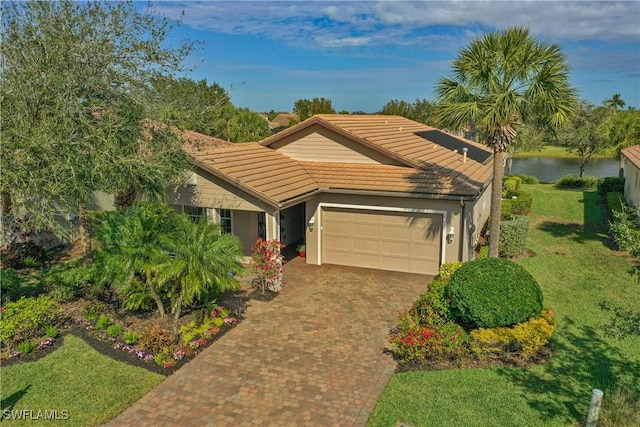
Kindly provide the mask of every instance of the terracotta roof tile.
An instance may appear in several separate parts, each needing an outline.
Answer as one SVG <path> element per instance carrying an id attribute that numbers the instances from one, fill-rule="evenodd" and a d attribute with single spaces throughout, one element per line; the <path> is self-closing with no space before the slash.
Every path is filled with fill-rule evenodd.
<path id="1" fill-rule="evenodd" d="M 635 146 L 628 147 L 621 150 L 622 155 L 624 156 L 631 161 L 634 165 L 640 169 L 640 145 L 633 145 Z"/>
<path id="2" fill-rule="evenodd" d="M 207 148 L 202 151 L 195 150 L 188 153 L 197 163 L 202 168 L 228 181 L 250 190 L 268 199 L 272 202 L 280 203 L 294 197 L 316 190 L 317 186 L 315 181 L 296 161 L 273 150 L 262 146 L 256 143 L 237 143 Z M 287 182 L 295 183 L 295 186 L 286 185 Z"/>

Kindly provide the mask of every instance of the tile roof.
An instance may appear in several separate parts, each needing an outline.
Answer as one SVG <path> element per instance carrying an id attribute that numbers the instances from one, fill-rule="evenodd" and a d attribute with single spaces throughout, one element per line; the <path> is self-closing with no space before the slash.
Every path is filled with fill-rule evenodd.
<path id="1" fill-rule="evenodd" d="M 265 199 L 275 206 L 295 197 L 321 190 L 334 189 L 422 194 L 432 196 L 477 196 L 492 178 L 492 150 L 472 141 L 450 135 L 436 129 L 398 116 L 364 115 L 317 115 L 296 126 L 289 128 L 258 143 L 229 144 L 224 141 L 195 144 L 185 144 L 185 150 L 198 166 L 260 198 Z M 269 147 L 273 143 L 313 125 L 320 125 L 331 129 L 351 139 L 392 158 L 405 166 L 297 161 Z M 462 148 L 468 149 L 467 161 L 463 161 Z"/>
<path id="2" fill-rule="evenodd" d="M 275 205 L 292 198 L 317 190 L 317 183 L 298 162 L 276 151 L 255 143 L 236 143 L 226 145 L 210 146 L 185 152 L 194 160 L 197 166 L 241 188 L 259 198 L 267 201 Z"/>
<path id="3" fill-rule="evenodd" d="M 628 147 L 621 150 L 621 154 L 631 161 L 634 165 L 640 169 L 640 145 L 633 145 L 635 146 Z"/>

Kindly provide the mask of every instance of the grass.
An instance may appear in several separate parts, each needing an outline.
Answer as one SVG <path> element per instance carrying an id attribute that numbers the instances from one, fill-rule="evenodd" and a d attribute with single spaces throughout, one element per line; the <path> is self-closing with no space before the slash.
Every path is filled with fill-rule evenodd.
<path id="1" fill-rule="evenodd" d="M 100 354 L 78 337 L 68 335 L 60 348 L 52 353 L 34 362 L 0 368 L 2 410 L 31 410 L 34 419 L 39 411 L 49 411 L 56 410 L 59 417 L 63 415 L 63 411 L 67 411 L 69 419 L 61 422 L 69 426 L 85 426 L 102 424 L 114 418 L 132 403 L 164 379 L 161 375 L 152 373 L 142 368 L 134 367 L 114 360 Z M 34 424 L 42 424 L 42 420 L 16 420 L 6 419 L 1 422 L 3 426 Z"/>
<path id="2" fill-rule="evenodd" d="M 608 249 L 604 222 L 598 206 L 596 192 L 580 192 L 554 189 L 551 185 L 524 185 L 524 190 L 533 194 L 534 202 L 528 245 L 536 256 L 518 261 L 539 281 L 545 295 L 545 306 L 554 309 L 557 322 L 554 344 L 556 352 L 551 362 L 530 369 L 504 368 L 401 373 L 393 376 L 370 418 L 369 426 L 394 426 L 401 422 L 411 425 L 466 426 L 574 426 L 586 416 L 592 388 L 605 390 L 604 403 L 608 392 L 617 385 L 627 385 L 640 391 L 640 337 L 630 337 L 620 340 L 607 336 L 602 327 L 608 320 L 608 313 L 599 309 L 598 302 L 604 299 L 631 309 L 640 309 L 639 288 L 628 273 L 629 261 Z"/>
<path id="3" fill-rule="evenodd" d="M 554 146 L 548 145 L 550 146 L 543 146 L 541 150 L 537 150 L 521 152 L 516 152 L 513 156 L 513 158 L 521 158 L 542 157 L 565 158 L 578 158 L 577 154 L 567 151 L 565 147 Z M 593 158 L 603 158 L 614 157 L 615 153 L 612 151 L 605 151 L 605 152 L 594 155 Z"/>

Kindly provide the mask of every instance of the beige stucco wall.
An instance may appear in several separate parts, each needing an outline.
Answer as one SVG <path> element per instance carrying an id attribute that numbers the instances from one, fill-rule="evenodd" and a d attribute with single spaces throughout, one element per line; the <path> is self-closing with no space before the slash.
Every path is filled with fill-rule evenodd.
<path id="1" fill-rule="evenodd" d="M 474 256 L 475 246 L 479 237 L 483 227 L 486 223 L 490 215 L 491 201 L 491 194 L 492 184 L 490 184 L 475 202 L 466 202 L 465 207 L 465 218 L 466 220 L 464 225 L 468 238 L 465 239 L 465 243 L 462 248 L 461 260 L 470 260 Z"/>
<path id="2" fill-rule="evenodd" d="M 258 238 L 258 212 L 238 210 L 232 212 L 233 233 L 239 238 L 243 246 L 243 251 L 245 255 L 249 255 L 251 253 L 250 248 Z"/>
<path id="3" fill-rule="evenodd" d="M 462 229 L 463 224 L 462 211 L 462 204 L 457 200 L 440 200 L 403 197 L 368 196 L 323 193 L 306 202 L 306 233 L 307 263 L 318 264 L 320 260 L 320 244 L 319 239 L 320 225 L 319 204 L 323 203 L 346 204 L 351 205 L 427 209 L 435 211 L 447 211 L 447 221 L 442 231 L 446 235 L 452 226 L 454 228 L 455 236 L 451 243 L 445 241 L 445 262 L 459 261 L 462 252 L 461 245 L 463 236 Z M 314 220 L 314 231 L 310 230 L 308 224 L 312 216 Z"/>
<path id="4" fill-rule="evenodd" d="M 201 169 L 196 169 L 195 174 L 195 185 L 186 184 L 168 190 L 167 201 L 168 204 L 230 209 L 235 210 L 258 211 L 272 210 L 272 207 L 247 193 Z"/>
<path id="5" fill-rule="evenodd" d="M 640 206 L 640 170 L 629 160 L 625 158 L 624 162 L 624 166 L 625 186 L 624 193 L 626 201 L 631 205 L 636 206 Z"/>
<path id="6" fill-rule="evenodd" d="M 301 161 L 376 164 L 399 164 L 386 156 L 365 147 L 337 133 L 320 126 L 315 125 L 289 136 L 282 140 L 270 145 L 270 147 L 292 158 Z"/>

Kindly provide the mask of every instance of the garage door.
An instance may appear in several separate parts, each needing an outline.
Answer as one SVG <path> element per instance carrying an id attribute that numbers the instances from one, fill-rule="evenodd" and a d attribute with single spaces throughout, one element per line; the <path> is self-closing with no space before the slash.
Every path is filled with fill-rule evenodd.
<path id="1" fill-rule="evenodd" d="M 442 214 L 410 214 L 404 213 L 331 208 L 325 208 L 322 212 L 322 263 L 326 263 L 423 274 L 437 274 L 440 263 L 442 232 Z"/>

